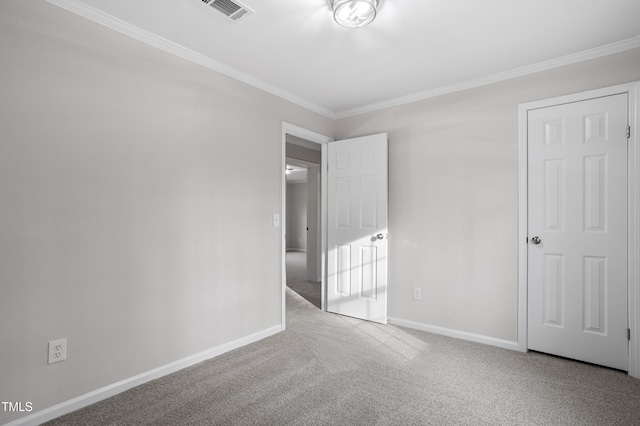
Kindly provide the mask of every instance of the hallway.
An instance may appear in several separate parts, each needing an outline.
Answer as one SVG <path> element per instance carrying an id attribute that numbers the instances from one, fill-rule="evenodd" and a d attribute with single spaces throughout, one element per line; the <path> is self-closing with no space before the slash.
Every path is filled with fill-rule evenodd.
<path id="1" fill-rule="evenodd" d="M 306 257 L 307 253 L 296 251 L 286 251 L 286 264 L 287 286 L 319 309 L 321 309 L 321 282 L 312 282 L 307 280 Z"/>

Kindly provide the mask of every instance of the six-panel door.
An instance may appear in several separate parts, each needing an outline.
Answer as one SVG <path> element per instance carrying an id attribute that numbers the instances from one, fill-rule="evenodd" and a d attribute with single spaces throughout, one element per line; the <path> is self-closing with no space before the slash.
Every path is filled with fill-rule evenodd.
<path id="1" fill-rule="evenodd" d="M 529 223 L 528 278 L 528 348 L 623 370 L 628 370 L 627 304 L 627 94 L 620 94 L 529 111 L 528 122 Z"/>
<path id="2" fill-rule="evenodd" d="M 327 310 L 331 312 L 383 323 L 387 322 L 387 235 L 388 171 L 387 134 L 369 136 L 330 143 L 328 149 L 328 242 Z"/>

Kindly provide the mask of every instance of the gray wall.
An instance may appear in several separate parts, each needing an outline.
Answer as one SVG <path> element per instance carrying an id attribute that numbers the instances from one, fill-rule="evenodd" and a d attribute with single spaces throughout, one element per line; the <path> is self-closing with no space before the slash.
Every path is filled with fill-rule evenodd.
<path id="1" fill-rule="evenodd" d="M 336 139 L 340 139 L 383 132 L 389 132 L 390 223 L 389 228 L 389 315 L 410 321 L 512 341 L 517 340 L 517 312 L 518 104 L 531 101 L 633 81 L 640 80 L 640 48 L 487 86 L 339 120 L 336 126 Z M 422 287 L 422 301 L 411 300 L 413 286 Z"/>
<path id="2" fill-rule="evenodd" d="M 301 146 L 296 145 L 292 143 L 286 143 L 286 156 L 288 157 L 297 159 L 313 163 L 320 164 L 321 162 L 321 151 L 308 148 Z"/>
<path id="3" fill-rule="evenodd" d="M 286 244 L 286 249 L 307 250 L 307 216 L 308 194 L 308 186 L 306 182 L 288 183 L 286 186 L 287 193 L 286 206 L 287 210 L 286 219 L 287 223 Z"/>
<path id="4" fill-rule="evenodd" d="M 41 1 L 0 1 L 0 216 L 0 396 L 2 401 L 32 401 L 35 412 L 102 387 L 279 324 L 281 320 L 281 229 L 272 227 L 272 215 L 281 209 L 281 124 L 283 120 L 323 134 L 333 135 L 335 122 L 227 77 L 175 57 Z M 47 366 L 47 340 L 68 338 L 68 361 Z M 18 416 L 0 413 L 0 425 Z"/>

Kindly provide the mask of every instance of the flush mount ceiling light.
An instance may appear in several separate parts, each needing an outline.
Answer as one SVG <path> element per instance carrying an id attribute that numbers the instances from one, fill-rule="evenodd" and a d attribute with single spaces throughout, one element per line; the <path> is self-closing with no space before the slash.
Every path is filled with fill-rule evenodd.
<path id="1" fill-rule="evenodd" d="M 372 22 L 376 16 L 378 4 L 378 0 L 332 0 L 332 5 L 334 12 L 334 20 L 340 25 L 349 28 L 357 28 L 365 26 Z"/>

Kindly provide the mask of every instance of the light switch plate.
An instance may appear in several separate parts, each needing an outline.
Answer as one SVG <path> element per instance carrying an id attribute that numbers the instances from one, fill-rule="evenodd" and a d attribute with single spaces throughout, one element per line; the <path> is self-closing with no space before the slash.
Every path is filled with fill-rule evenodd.
<path id="1" fill-rule="evenodd" d="M 421 300 L 421 288 L 417 287 L 414 287 L 413 290 L 413 299 L 416 300 Z"/>

